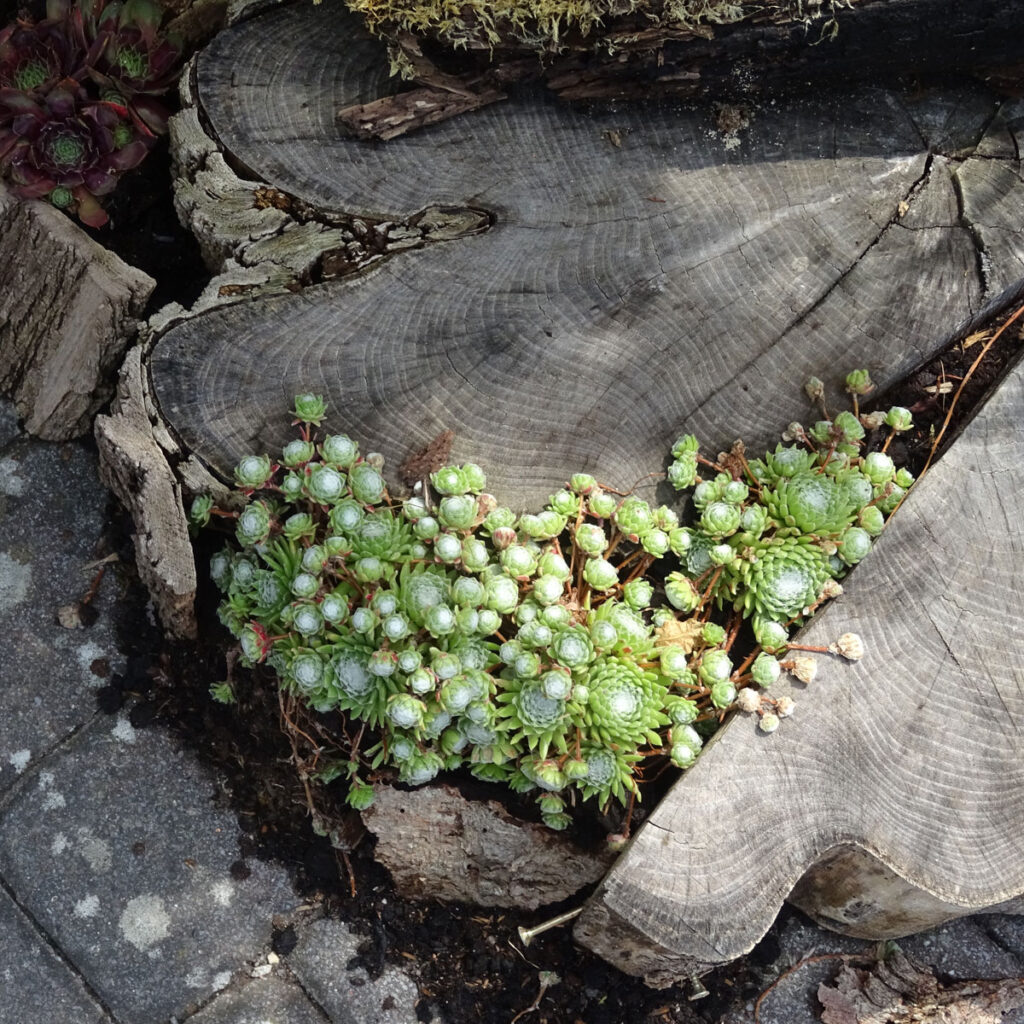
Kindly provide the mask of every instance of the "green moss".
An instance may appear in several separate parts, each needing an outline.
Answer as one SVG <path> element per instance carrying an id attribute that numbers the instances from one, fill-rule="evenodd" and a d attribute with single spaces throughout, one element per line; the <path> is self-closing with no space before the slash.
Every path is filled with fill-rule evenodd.
<path id="1" fill-rule="evenodd" d="M 662 26 L 666 30 L 699 30 L 702 26 L 734 23 L 756 15 L 776 15 L 806 24 L 823 19 L 833 20 L 836 6 L 848 6 L 851 0 L 637 0 L 500 0 L 496 4 L 483 0 L 346 0 L 347 5 L 362 17 L 370 30 L 386 38 L 400 31 L 436 38 L 455 48 L 492 50 L 499 45 L 515 44 L 546 53 L 562 50 L 567 33 L 585 37 L 597 33 L 613 19 L 631 15 L 641 15 L 646 29 Z M 400 60 L 392 71 L 402 73 L 408 70 Z"/>

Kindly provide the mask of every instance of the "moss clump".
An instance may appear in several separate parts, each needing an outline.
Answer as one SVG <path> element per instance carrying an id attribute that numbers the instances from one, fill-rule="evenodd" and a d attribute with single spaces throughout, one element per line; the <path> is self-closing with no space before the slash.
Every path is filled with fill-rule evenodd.
<path id="1" fill-rule="evenodd" d="M 638 16 L 645 31 L 659 27 L 672 31 L 699 31 L 703 25 L 734 23 L 758 15 L 779 16 L 808 24 L 831 15 L 835 6 L 849 0 L 774 0 L 590 0 L 502 0 L 494 4 L 485 0 L 346 0 L 347 5 L 362 17 L 371 31 L 392 40 L 398 31 L 434 38 L 456 49 L 491 50 L 501 46 L 518 46 L 550 54 L 564 49 L 567 35 L 585 39 L 617 19 Z"/>

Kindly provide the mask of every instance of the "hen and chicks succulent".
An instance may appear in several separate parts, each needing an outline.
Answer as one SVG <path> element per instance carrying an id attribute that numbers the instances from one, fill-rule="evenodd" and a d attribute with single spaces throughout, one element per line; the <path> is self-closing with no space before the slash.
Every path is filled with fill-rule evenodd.
<path id="1" fill-rule="evenodd" d="M 74 5 L 68 0 L 48 0 L 45 19 L 35 22 L 25 16 L 0 31 L 0 173 L 22 198 L 41 198 L 76 215 L 85 224 L 98 228 L 109 220 L 101 201 L 115 189 L 122 174 L 138 166 L 167 128 L 168 111 L 157 98 L 174 84 L 180 53 L 177 44 L 159 33 L 164 11 L 151 0 L 82 0 Z"/>
<path id="2" fill-rule="evenodd" d="M 675 444 L 667 477 L 677 490 L 693 489 L 694 523 L 683 527 L 675 510 L 605 488 L 588 474 L 577 474 L 536 514 L 518 514 L 486 493 L 485 475 L 477 465 L 444 466 L 405 501 L 391 499 L 378 455 L 363 455 L 348 435 L 315 433 L 327 413 L 321 398 L 304 394 L 294 410 L 301 432 L 274 463 L 267 454 L 247 456 L 234 473 L 245 507 L 233 513 L 236 539 L 211 559 L 211 575 L 224 594 L 219 616 L 237 639 L 243 665 L 269 664 L 287 691 L 317 713 L 341 712 L 373 734 L 372 746 L 345 745 L 340 737 L 332 775 L 348 775 L 348 802 L 360 809 L 373 801 L 373 782 L 389 777 L 419 786 L 446 770 L 465 768 L 479 778 L 537 794 L 543 820 L 555 829 L 567 826 L 569 803 L 594 796 L 599 804 L 635 799 L 645 762 L 660 757 L 686 769 L 731 708 L 758 714 L 761 730 L 771 732 L 793 709 L 793 700 L 767 693 L 784 668 L 807 682 L 817 667 L 805 654 L 787 659 L 789 629 L 840 588 L 836 580 L 861 559 L 912 481 L 883 451 L 860 455 L 863 426 L 850 413 L 788 429 L 789 444 L 749 462 L 739 445 L 713 462 L 700 456 L 696 439 L 686 435 Z M 749 618 L 758 647 L 742 658 L 735 652 L 741 625 Z M 192 506 L 192 522 L 203 526 L 218 509 L 203 495 Z M 831 650 L 850 658 L 861 656 L 860 640 L 847 634 Z M 894 431 L 910 426 L 901 409 L 886 420 Z M 230 700 L 230 687 L 220 683 L 215 694 Z"/>

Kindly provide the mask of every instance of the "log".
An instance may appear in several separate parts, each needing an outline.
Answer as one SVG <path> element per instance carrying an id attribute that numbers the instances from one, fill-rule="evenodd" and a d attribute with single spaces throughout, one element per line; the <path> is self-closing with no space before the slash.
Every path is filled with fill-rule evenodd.
<path id="1" fill-rule="evenodd" d="M 90 432 L 94 415 L 111 397 L 116 369 L 138 329 L 140 316 L 156 284 L 148 275 L 128 265 L 93 240 L 62 212 L 43 202 L 18 200 L 0 184 L 0 391 L 11 395 L 28 433 L 49 440 L 65 440 Z"/>
<path id="2" fill-rule="evenodd" d="M 326 394 L 332 410 L 328 423 L 385 455 L 390 472 L 448 428 L 454 432 L 453 458 L 481 463 L 496 496 L 521 508 L 537 506 L 574 471 L 589 471 L 621 489 L 664 469 L 667 447 L 683 429 L 695 431 L 714 451 L 742 435 L 752 447 L 772 440 L 782 425 L 806 413 L 798 384 L 812 373 L 866 364 L 883 387 L 928 357 L 950 326 L 980 307 L 994 281 L 1020 274 L 1011 255 L 987 254 L 961 207 L 974 200 L 964 161 L 990 133 L 1005 130 L 998 100 L 980 86 L 914 94 L 876 87 L 788 100 L 742 111 L 661 105 L 582 111 L 525 88 L 507 102 L 379 146 L 350 139 L 333 124 L 339 104 L 370 101 L 389 88 L 382 48 L 328 4 L 278 9 L 224 31 L 198 61 L 196 99 L 230 163 L 324 216 L 404 226 L 431 205 L 487 218 L 489 231 L 384 256 L 355 278 L 200 314 L 159 338 L 151 362 L 155 401 L 182 443 L 222 476 L 247 451 L 277 449 L 287 438 L 291 395 L 310 389 Z M 998 196 L 979 196 L 981 205 L 1019 202 L 1021 180 L 1010 174 Z"/>
<path id="3" fill-rule="evenodd" d="M 841 3 L 780 3 L 746 2 L 668 4 L 652 0 L 623 10 L 612 4 L 591 6 L 602 11 L 600 23 L 585 33 L 571 15 L 553 26 L 531 22 L 528 30 L 501 15 L 481 19 L 472 4 L 464 6 L 458 19 L 444 18 L 434 25 L 402 23 L 402 5 L 391 5 L 378 15 L 376 0 L 350 0 L 352 8 L 367 12 L 375 31 L 388 41 L 390 58 L 414 84 L 419 111 L 412 108 L 411 94 L 402 92 L 369 105 L 344 107 L 338 116 L 344 125 L 362 137 L 387 139 L 402 131 L 436 122 L 455 92 L 462 105 L 448 116 L 501 99 L 509 82 L 537 78 L 563 99 L 650 99 L 660 97 L 748 102 L 790 92 L 913 75 L 977 75 L 987 80 L 1019 81 L 1024 63 L 1017 40 L 1018 9 L 1009 0 L 977 0 L 969 6 L 952 0 L 847 0 Z"/>
<path id="4" fill-rule="evenodd" d="M 388 869 L 399 892 L 409 899 L 435 899 L 532 910 L 567 899 L 600 879 L 615 856 L 607 851 L 588 854 L 576 848 L 568 838 L 539 824 L 517 820 L 494 801 L 469 801 L 449 786 L 433 786 L 406 793 L 387 787 L 378 787 L 373 805 L 362 814 L 368 829 L 378 838 L 373 856 Z"/>
<path id="5" fill-rule="evenodd" d="M 850 630 L 863 636 L 867 652 L 857 664 L 831 661 L 823 667 L 791 719 L 772 737 L 759 734 L 750 718 L 735 718 L 657 807 L 589 903 L 576 925 L 575 938 L 625 970 L 662 985 L 742 955 L 762 937 L 786 895 L 824 926 L 863 938 L 895 938 L 980 910 L 1024 913 L 1024 692 L 1021 674 L 1024 640 L 1018 621 L 1019 581 L 1024 570 L 1023 477 L 1024 366 L 1017 366 L 944 458 L 918 483 L 867 559 L 844 583 L 845 592 L 804 631 L 799 642 L 821 645 Z M 1024 300 L 1024 287 L 1011 293 L 1017 306 Z"/>
<path id="6" fill-rule="evenodd" d="M 194 638 L 198 632 L 193 603 L 196 587 L 195 565 L 188 533 L 180 485 L 171 469 L 166 454 L 154 438 L 153 427 L 147 408 L 141 346 L 131 349 L 122 369 L 119 390 L 110 415 L 96 417 L 95 434 L 99 450 L 101 480 L 131 513 L 135 528 L 133 535 L 139 577 L 151 595 L 162 627 L 173 637 Z"/>

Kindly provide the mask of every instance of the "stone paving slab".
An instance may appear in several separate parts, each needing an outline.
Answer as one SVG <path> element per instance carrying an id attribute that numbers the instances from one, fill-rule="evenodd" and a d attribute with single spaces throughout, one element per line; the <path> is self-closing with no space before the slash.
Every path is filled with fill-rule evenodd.
<path id="1" fill-rule="evenodd" d="M 287 962 L 306 990 L 330 1014 L 333 1024 L 410 1024 L 418 1020 L 415 1008 L 419 991 L 409 978 L 394 968 L 386 968 L 377 980 L 372 980 L 362 967 L 346 970 L 347 963 L 356 955 L 362 940 L 348 929 L 341 921 L 325 918 L 312 923 L 303 933 L 295 950 Z"/>
<path id="2" fill-rule="evenodd" d="M 12 784 L 28 765 L 90 719 L 95 711 L 94 690 L 105 682 L 103 676 L 119 670 L 124 661 L 117 648 L 114 608 L 117 587 L 113 572 L 107 573 L 91 606 L 99 613 L 94 625 L 83 629 L 67 629 L 57 624 L 57 608 L 79 600 L 89 588 L 97 570 L 85 568 L 96 559 L 95 547 L 106 522 L 108 495 L 98 482 L 95 456 L 83 443 L 48 444 L 17 436 L 0 449 L 0 666 L 0 689 L 5 713 L 0 717 L 0 794 Z M 0 438 L 8 422 L 0 417 Z"/>
<path id="3" fill-rule="evenodd" d="M 219 996 L 207 1007 L 188 1019 L 188 1024 L 328 1024 L 328 1019 L 308 998 L 298 986 L 275 977 L 269 977 L 252 981 L 239 990 L 227 992 Z"/>
<path id="4" fill-rule="evenodd" d="M 107 1024 L 111 1019 L 88 993 L 80 978 L 61 960 L 6 893 L 0 890 L 0 934 L 3 944 L 0 959 L 0 987 L 3 993 L 3 1004 L 0 1008 L 0 1020 L 16 1021 L 20 1024 Z"/>
<path id="5" fill-rule="evenodd" d="M 35 770 L 25 775 L 0 813 L 0 875 L 22 904 L 83 975 L 122 1024 L 154 1024 L 191 1011 L 230 982 L 235 972 L 264 948 L 270 940 L 273 914 L 292 910 L 298 903 L 282 867 L 252 861 L 246 879 L 233 878 L 231 867 L 238 859 L 238 830 L 232 813 L 211 807 L 212 780 L 164 732 L 135 733 L 125 717 L 98 719 Z"/>

